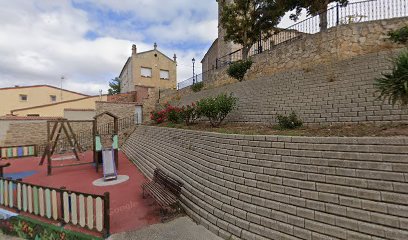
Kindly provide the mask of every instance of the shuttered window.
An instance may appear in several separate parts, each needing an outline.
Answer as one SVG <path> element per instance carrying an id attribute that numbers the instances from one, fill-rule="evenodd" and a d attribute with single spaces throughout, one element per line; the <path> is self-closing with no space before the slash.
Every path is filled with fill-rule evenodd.
<path id="1" fill-rule="evenodd" d="M 169 71 L 167 70 L 160 70 L 160 79 L 169 79 Z"/>
<path id="2" fill-rule="evenodd" d="M 141 76 L 144 77 L 152 77 L 152 70 L 153 69 L 149 68 L 142 67 L 141 70 Z"/>

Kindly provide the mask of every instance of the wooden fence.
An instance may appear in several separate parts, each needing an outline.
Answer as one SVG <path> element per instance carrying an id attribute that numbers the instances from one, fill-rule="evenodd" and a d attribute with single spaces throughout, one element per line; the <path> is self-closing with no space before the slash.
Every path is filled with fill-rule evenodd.
<path id="1" fill-rule="evenodd" d="M 103 195 L 98 195 L 79 192 L 66 190 L 65 188 L 54 188 L 25 183 L 21 181 L 17 180 L 6 179 L 0 178 L 0 206 L 8 207 L 15 210 L 51 220 L 58 221 L 63 224 L 68 224 L 79 227 L 84 228 L 100 233 L 106 238 L 110 233 L 110 220 L 109 216 L 110 206 L 109 193 L 107 192 Z"/>
<path id="2" fill-rule="evenodd" d="M 37 156 L 37 146 L 35 145 L 26 145 L 22 146 L 10 146 L 0 147 L 0 159 L 13 158 L 19 158 L 24 157 Z"/>

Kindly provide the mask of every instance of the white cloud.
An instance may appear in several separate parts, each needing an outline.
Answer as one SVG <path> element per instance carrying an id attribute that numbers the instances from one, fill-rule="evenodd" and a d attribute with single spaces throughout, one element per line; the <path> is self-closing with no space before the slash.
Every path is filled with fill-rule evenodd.
<path id="1" fill-rule="evenodd" d="M 6 87 L 16 85 L 48 84 L 59 86 L 62 74 L 66 78 L 62 84 L 66 88 L 91 94 L 98 94 L 100 88 L 106 92 L 108 81 L 118 75 L 123 65 L 131 52 L 131 44 L 136 43 L 140 52 L 152 49 L 152 42 L 143 42 L 143 37 L 140 33 L 128 29 L 121 24 L 116 28 L 110 25 L 107 32 L 93 40 L 84 38 L 85 34 L 98 28 L 98 23 L 84 10 L 74 8 L 69 0 L 48 0 L 38 1 L 16 0 L 12 1 L 0 0 L 1 5 L 0 12 L 0 87 Z M 145 18 L 151 22 L 156 23 L 147 31 L 153 39 L 157 37 L 164 42 L 176 42 L 183 38 L 196 39 L 208 45 L 215 39 L 217 30 L 214 15 L 216 18 L 216 2 L 209 4 L 204 1 L 189 1 L 185 0 L 165 1 L 152 0 L 128 1 L 113 1 L 104 1 L 103 5 L 98 1 L 90 1 L 102 7 L 109 8 L 113 11 L 129 11 L 137 18 Z M 191 58 L 202 56 L 207 49 L 194 50 L 178 49 L 171 49 L 171 45 L 167 45 L 162 48 L 159 44 L 159 49 L 172 58 L 173 53 L 177 53 L 179 65 L 178 71 L 179 81 L 189 77 L 191 70 Z M 130 28 L 131 21 L 124 24 Z M 198 58 L 197 69 L 201 69 Z M 200 15 L 194 15 L 198 11 Z"/>

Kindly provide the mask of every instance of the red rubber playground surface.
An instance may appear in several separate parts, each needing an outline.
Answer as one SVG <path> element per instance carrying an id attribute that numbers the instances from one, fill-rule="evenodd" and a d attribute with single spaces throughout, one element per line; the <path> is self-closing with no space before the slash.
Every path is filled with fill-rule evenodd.
<path id="1" fill-rule="evenodd" d="M 119 152 L 119 162 L 118 175 L 128 175 L 130 180 L 113 186 L 99 187 L 94 186 L 91 182 L 104 176 L 101 167 L 98 174 L 93 165 L 85 165 L 59 168 L 53 169 L 51 176 L 47 176 L 47 165 L 39 166 L 40 158 L 29 158 L 2 160 L 2 163 L 10 162 L 11 166 L 5 169 L 5 177 L 9 176 L 15 178 L 15 176 L 22 177 L 24 182 L 57 188 L 61 187 L 65 187 L 69 190 L 101 195 L 105 192 L 110 192 L 110 209 L 111 233 L 116 233 L 139 229 L 152 224 L 160 222 L 159 209 L 150 198 L 143 199 L 142 196 L 141 184 L 147 180 L 132 162 L 131 163 L 123 153 Z M 88 152 L 80 154 L 81 162 L 92 162 L 92 152 Z M 77 160 L 64 160 L 63 164 L 75 163 Z M 53 166 L 59 165 L 63 161 L 53 161 Z"/>

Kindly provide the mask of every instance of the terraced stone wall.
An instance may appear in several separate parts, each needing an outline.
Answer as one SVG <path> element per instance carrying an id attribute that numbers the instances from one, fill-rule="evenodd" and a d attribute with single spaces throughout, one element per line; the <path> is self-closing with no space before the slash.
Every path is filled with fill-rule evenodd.
<path id="1" fill-rule="evenodd" d="M 393 67 L 390 59 L 397 56 L 401 50 L 376 52 L 337 62 L 332 65 L 323 64 L 309 69 L 301 69 L 277 73 L 270 77 L 260 78 L 256 80 L 240 82 L 216 88 L 204 90 L 181 97 L 180 105 L 186 105 L 209 96 L 215 96 L 222 93 L 231 93 L 239 99 L 237 107 L 228 118 L 229 121 L 268 124 L 276 124 L 276 115 L 281 114 L 288 115 L 294 110 L 306 125 L 346 124 L 361 123 L 376 123 L 403 122 L 408 120 L 408 110 L 398 105 L 393 106 L 378 99 L 379 94 L 374 85 L 375 79 L 380 78 L 382 73 L 387 72 Z"/>
<path id="2" fill-rule="evenodd" d="M 229 135 L 176 129 L 142 126 L 137 128 L 124 145 L 123 150 L 147 176 L 151 177 L 154 169 L 158 167 L 184 183 L 181 199 L 182 204 L 188 214 L 199 223 L 225 239 L 339 239 L 358 240 L 390 239 L 407 240 L 408 234 L 408 138 L 349 138 L 331 137 L 327 138 Z"/>

